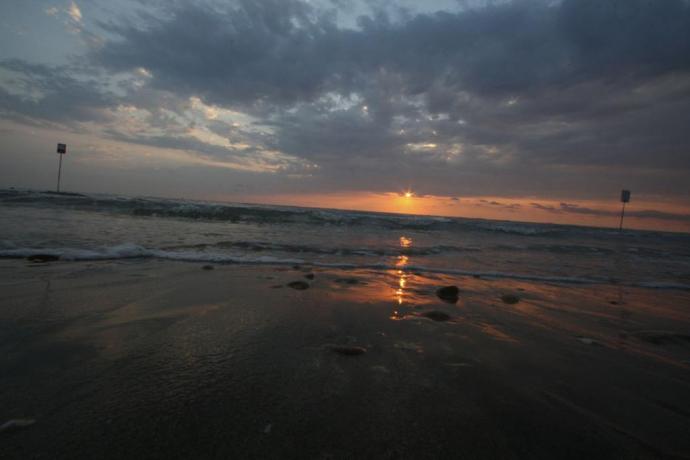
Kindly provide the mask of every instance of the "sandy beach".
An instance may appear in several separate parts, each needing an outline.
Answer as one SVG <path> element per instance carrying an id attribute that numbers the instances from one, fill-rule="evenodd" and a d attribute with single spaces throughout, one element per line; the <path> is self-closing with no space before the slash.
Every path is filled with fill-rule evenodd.
<path id="1" fill-rule="evenodd" d="M 579 286 L 391 271 L 339 270 L 302 266 L 288 267 L 216 265 L 206 270 L 199 264 L 155 260 L 34 263 L 23 260 L 1 260 L 0 265 L 0 406 L 3 420 L 28 420 L 27 425 L 0 432 L 3 458 L 500 458 L 686 458 L 690 449 L 690 298 L 688 292 L 602 285 Z M 438 287 L 451 285 L 460 289 L 457 303 L 444 301 L 435 294 Z M 295 280 L 306 283 L 306 290 L 288 286 Z"/>

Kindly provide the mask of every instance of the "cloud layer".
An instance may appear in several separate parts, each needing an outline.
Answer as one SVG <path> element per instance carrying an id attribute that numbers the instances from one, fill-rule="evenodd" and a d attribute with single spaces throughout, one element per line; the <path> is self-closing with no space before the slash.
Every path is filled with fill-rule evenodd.
<path id="1" fill-rule="evenodd" d="M 621 187 L 631 187 L 640 195 L 684 200 L 690 180 L 690 136 L 686 127 L 690 114 L 690 4 L 683 0 L 596 0 L 468 2 L 448 11 L 423 12 L 393 7 L 391 2 L 369 2 L 369 10 L 355 10 L 349 2 L 308 2 L 297 0 L 243 0 L 221 5 L 211 2 L 161 3 L 154 11 L 122 7 L 121 14 L 92 19 L 73 2 L 68 13 L 87 37 L 86 53 L 60 67 L 7 59 L 0 64 L 0 106 L 4 117 L 24 122 L 58 124 L 89 130 L 114 140 L 185 151 L 209 161 L 285 177 L 286 191 L 389 191 L 411 186 L 423 194 L 450 196 L 525 196 L 593 199 L 614 196 Z"/>

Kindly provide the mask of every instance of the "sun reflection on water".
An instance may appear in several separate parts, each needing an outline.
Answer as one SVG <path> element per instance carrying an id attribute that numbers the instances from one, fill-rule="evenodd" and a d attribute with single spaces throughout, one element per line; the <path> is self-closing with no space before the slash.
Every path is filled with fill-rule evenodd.
<path id="1" fill-rule="evenodd" d="M 405 269 L 409 263 L 409 257 L 406 255 L 399 255 L 395 264 L 397 269 L 398 283 L 398 287 L 395 291 L 395 295 L 397 300 L 398 305 L 402 305 L 405 294 L 405 289 L 407 286 L 408 278 L 410 275 L 406 273 Z M 399 237 L 399 244 L 401 248 L 410 248 L 412 245 L 412 239 L 404 236 Z M 398 312 L 394 312 L 394 316 L 397 316 Z"/>

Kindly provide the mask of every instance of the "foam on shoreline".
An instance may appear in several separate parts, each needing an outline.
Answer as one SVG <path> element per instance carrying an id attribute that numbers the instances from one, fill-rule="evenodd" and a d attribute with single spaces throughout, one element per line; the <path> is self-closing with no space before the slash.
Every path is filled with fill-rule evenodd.
<path id="1" fill-rule="evenodd" d="M 130 243 L 127 243 L 97 250 L 72 248 L 12 248 L 0 249 L 0 258 L 21 259 L 41 255 L 55 256 L 61 261 L 98 261 L 128 259 L 158 259 L 184 262 L 250 265 L 301 265 L 325 268 L 358 270 L 365 269 L 385 271 L 389 270 L 479 277 L 489 279 L 507 279 L 568 284 L 608 284 L 613 283 L 627 286 L 654 289 L 677 290 L 690 290 L 690 285 L 686 284 L 656 280 L 646 280 L 634 282 L 627 282 L 598 277 L 555 276 L 495 271 L 467 270 L 461 269 L 410 264 L 402 267 L 389 263 L 345 263 L 310 261 L 299 258 L 289 258 L 266 255 L 259 256 L 235 255 L 197 251 L 176 251 L 153 249 Z"/>

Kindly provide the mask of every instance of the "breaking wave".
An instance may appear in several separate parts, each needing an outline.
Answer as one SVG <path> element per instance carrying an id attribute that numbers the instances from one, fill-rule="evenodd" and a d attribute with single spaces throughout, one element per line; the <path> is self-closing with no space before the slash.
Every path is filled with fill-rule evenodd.
<path id="1" fill-rule="evenodd" d="M 10 189 L 1 189 L 0 194 L 0 205 L 11 206 L 59 207 L 77 210 L 120 213 L 133 216 L 220 221 L 235 223 L 270 224 L 301 224 L 327 226 L 366 226 L 376 228 L 408 230 L 437 230 L 487 232 L 497 234 L 507 234 L 528 237 L 555 237 L 582 234 L 593 236 L 611 236 L 618 232 L 608 229 L 549 224 L 527 223 L 474 219 L 394 214 L 360 211 L 331 210 L 282 206 L 247 204 L 216 203 L 200 201 L 155 198 L 129 197 L 101 194 L 59 193 L 53 192 Z M 637 236 L 658 236 L 659 232 L 632 231 L 628 232 Z M 673 237 L 668 234 L 662 234 L 666 237 Z"/>

